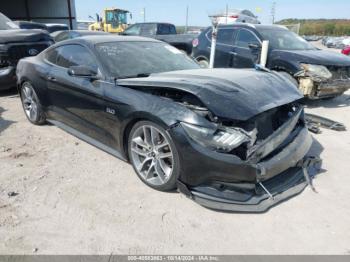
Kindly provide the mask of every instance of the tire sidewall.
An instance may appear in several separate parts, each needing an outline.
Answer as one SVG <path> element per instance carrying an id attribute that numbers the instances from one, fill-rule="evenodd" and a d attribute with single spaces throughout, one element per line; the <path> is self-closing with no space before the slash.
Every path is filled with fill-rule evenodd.
<path id="1" fill-rule="evenodd" d="M 170 191 L 176 189 L 177 185 L 177 180 L 180 174 L 181 166 L 179 155 L 176 147 L 171 136 L 170 135 L 165 129 L 165 128 L 158 124 L 151 121 L 148 121 L 144 120 L 146 121 L 141 121 L 136 123 L 131 130 L 128 137 L 128 151 L 129 161 L 130 163 L 133 167 L 137 175 L 143 183 L 154 189 L 161 191 Z M 138 172 L 133 162 L 133 160 L 131 156 L 131 139 L 134 133 L 139 127 L 144 126 L 144 125 L 153 126 L 163 132 L 164 135 L 167 139 L 170 145 L 171 150 L 173 154 L 173 170 L 170 179 L 164 184 L 160 186 L 153 185 L 148 183 L 144 180 Z"/>
<path id="2" fill-rule="evenodd" d="M 37 95 L 34 87 L 32 83 L 28 81 L 24 82 L 23 82 L 19 91 L 20 91 L 20 96 L 23 110 L 25 115 L 29 122 L 30 122 L 35 125 L 43 125 L 45 122 L 45 116 L 41 106 L 40 101 Z M 23 100 L 22 92 L 23 88 L 26 84 L 29 84 L 37 101 L 37 107 L 38 113 L 36 118 L 34 121 L 29 118 L 25 111 Z"/>

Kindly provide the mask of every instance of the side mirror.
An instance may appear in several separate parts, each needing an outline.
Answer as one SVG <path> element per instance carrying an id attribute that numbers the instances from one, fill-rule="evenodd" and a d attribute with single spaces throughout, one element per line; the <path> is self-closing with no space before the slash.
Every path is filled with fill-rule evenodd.
<path id="1" fill-rule="evenodd" d="M 92 80 L 94 80 L 98 79 L 97 71 L 92 68 L 87 66 L 71 66 L 68 70 L 68 75 L 75 77 L 88 78 Z"/>

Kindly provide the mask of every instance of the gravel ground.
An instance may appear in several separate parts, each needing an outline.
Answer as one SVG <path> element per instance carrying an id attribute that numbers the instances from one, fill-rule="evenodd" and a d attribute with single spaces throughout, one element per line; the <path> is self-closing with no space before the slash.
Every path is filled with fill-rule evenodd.
<path id="1" fill-rule="evenodd" d="M 318 194 L 308 188 L 300 195 L 278 206 L 263 214 L 236 214 L 211 211 L 200 206 L 178 193 L 161 193 L 147 187 L 138 179 L 131 166 L 85 143 L 53 126 L 34 126 L 27 121 L 21 107 L 19 97 L 14 93 L 0 93 L 0 254 L 181 254 L 350 254 L 350 204 L 348 200 L 350 179 L 350 140 L 349 131 L 339 132 L 323 129 L 323 134 L 315 135 L 314 150 L 320 153 L 324 161 L 324 171 L 313 180 Z M 350 91 L 346 94 L 331 101 L 317 101 L 309 104 L 306 111 L 326 116 L 350 126 Z"/>

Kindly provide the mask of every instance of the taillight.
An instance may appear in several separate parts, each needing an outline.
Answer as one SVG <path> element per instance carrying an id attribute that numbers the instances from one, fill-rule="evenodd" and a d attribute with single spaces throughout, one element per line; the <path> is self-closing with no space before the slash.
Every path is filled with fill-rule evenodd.
<path id="1" fill-rule="evenodd" d="M 192 46 L 195 47 L 197 47 L 199 45 L 199 41 L 198 38 L 195 38 L 192 42 Z"/>
<path id="2" fill-rule="evenodd" d="M 237 15 L 233 15 L 229 17 L 235 19 L 239 18 L 239 16 Z"/>

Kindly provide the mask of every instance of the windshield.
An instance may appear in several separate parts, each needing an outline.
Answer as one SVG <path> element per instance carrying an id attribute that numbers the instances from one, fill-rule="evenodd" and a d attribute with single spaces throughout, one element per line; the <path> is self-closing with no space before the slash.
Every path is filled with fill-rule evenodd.
<path id="1" fill-rule="evenodd" d="M 101 58 L 111 75 L 112 75 L 118 78 L 122 78 L 149 74 L 179 70 L 194 69 L 200 69 L 199 65 L 192 60 L 186 55 L 177 49 L 165 43 L 153 42 L 111 42 L 107 43 L 98 44 L 96 48 Z"/>
<path id="2" fill-rule="evenodd" d="M 0 14 L 0 30 L 7 30 L 14 29 L 18 29 L 19 27 L 8 18 L 1 13 Z"/>
<path id="3" fill-rule="evenodd" d="M 282 29 L 278 29 L 272 28 L 274 29 L 258 29 L 259 33 L 263 36 L 264 39 L 269 40 L 270 47 L 273 49 L 284 50 L 315 50 L 316 48 L 301 37 L 296 34 L 295 33 L 288 30 Z"/>
<path id="4" fill-rule="evenodd" d="M 106 22 L 110 24 L 116 25 L 123 24 L 127 24 L 127 14 L 126 12 L 116 11 L 107 11 L 106 14 Z"/>

